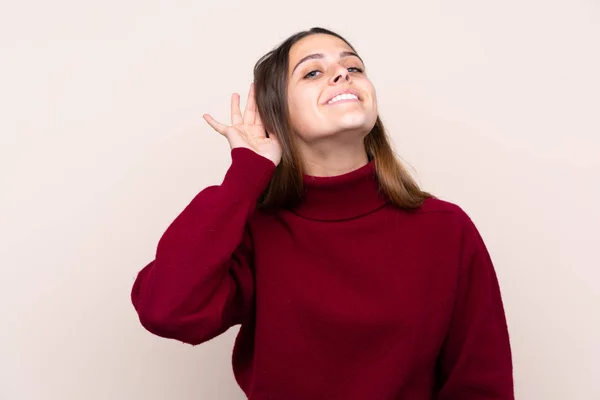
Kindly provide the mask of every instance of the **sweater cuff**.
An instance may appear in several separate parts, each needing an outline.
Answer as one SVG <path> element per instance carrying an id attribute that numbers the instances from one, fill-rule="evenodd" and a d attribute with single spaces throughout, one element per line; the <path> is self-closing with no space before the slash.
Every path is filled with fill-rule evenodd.
<path id="1" fill-rule="evenodd" d="M 232 163 L 226 174 L 222 184 L 223 187 L 227 187 L 234 192 L 243 193 L 251 193 L 257 198 L 267 187 L 276 169 L 276 165 L 270 160 L 262 156 L 247 148 L 235 148 L 231 150 Z"/>

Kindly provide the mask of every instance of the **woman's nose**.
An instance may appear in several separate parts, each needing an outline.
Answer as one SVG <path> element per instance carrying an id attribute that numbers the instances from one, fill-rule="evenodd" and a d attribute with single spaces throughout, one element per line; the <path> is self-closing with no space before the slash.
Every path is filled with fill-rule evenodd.
<path id="1" fill-rule="evenodd" d="M 339 68 L 335 70 L 332 81 L 334 83 L 339 83 L 339 82 L 344 80 L 349 81 L 350 77 L 350 75 L 347 69 L 345 68 L 340 66 Z"/>

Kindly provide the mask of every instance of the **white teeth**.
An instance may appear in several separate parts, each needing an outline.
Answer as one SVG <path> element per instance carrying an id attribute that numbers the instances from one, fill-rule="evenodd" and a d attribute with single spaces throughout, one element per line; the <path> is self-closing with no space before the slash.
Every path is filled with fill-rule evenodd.
<path id="1" fill-rule="evenodd" d="M 351 99 L 358 100 L 358 98 L 356 95 L 348 93 L 343 94 L 339 95 L 338 95 L 331 99 L 328 103 L 329 104 L 342 100 L 349 100 Z"/>

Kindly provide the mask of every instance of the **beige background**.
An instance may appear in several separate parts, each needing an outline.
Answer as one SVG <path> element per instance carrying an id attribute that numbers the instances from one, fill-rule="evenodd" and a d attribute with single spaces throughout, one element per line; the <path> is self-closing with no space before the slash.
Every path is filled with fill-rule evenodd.
<path id="1" fill-rule="evenodd" d="M 531 400 L 600 400 L 600 291 L 597 284 L 600 277 L 600 138 L 600 5 L 595 0 L 425 1 L 312 2 L 262 1 L 183 1 L 113 0 L 101 2 L 38 1 L 2 2 L 0 13 L 0 326 L 0 400 L 243 399 L 231 373 L 230 354 L 237 327 L 203 346 L 193 347 L 153 336 L 141 328 L 128 297 L 136 272 L 151 259 L 162 231 L 201 188 L 220 181 L 230 161 L 227 143 L 200 118 L 207 111 L 227 123 L 230 93 L 238 90 L 244 100 L 256 59 L 291 33 L 319 24 L 345 34 L 365 59 L 378 92 L 381 113 L 403 158 L 410 163 L 423 186 L 442 198 L 459 204 L 474 218 L 492 254 L 502 286 L 512 338 L 517 398 Z"/>

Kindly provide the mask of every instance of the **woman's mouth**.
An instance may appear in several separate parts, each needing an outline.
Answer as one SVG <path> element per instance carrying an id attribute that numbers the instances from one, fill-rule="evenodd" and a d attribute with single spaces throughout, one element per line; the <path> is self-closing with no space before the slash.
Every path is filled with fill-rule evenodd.
<path id="1" fill-rule="evenodd" d="M 328 105 L 345 102 L 348 102 L 359 101 L 359 99 L 357 95 L 350 93 L 342 93 L 344 94 L 337 95 L 330 100 L 326 103 Z"/>

